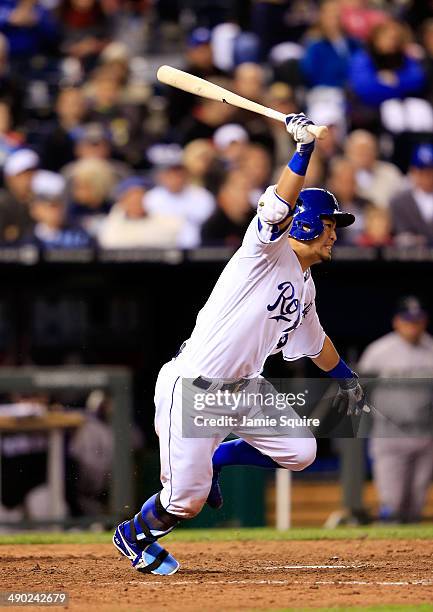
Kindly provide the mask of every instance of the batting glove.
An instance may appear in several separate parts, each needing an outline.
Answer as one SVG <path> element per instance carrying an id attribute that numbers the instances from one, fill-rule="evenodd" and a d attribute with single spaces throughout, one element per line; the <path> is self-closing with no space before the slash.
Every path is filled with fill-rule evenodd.
<path id="1" fill-rule="evenodd" d="M 314 142 L 315 138 L 307 129 L 309 125 L 314 125 L 314 122 L 307 118 L 304 113 L 294 114 L 287 115 L 285 119 L 287 131 L 297 143 L 297 151 L 302 154 L 306 148 L 306 145 L 310 145 Z"/>
<path id="2" fill-rule="evenodd" d="M 364 391 L 359 382 L 357 374 L 355 378 L 339 380 L 339 389 L 337 394 L 333 401 L 332 406 L 333 409 L 337 409 L 339 413 L 345 412 L 349 416 L 353 415 L 358 416 L 364 413 L 370 413 L 371 409 L 366 400 Z"/>

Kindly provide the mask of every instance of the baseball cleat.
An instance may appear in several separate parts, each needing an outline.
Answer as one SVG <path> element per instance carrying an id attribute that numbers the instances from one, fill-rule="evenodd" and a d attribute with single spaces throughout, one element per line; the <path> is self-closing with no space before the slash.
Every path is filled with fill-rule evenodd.
<path id="1" fill-rule="evenodd" d="M 221 471 L 220 469 L 214 468 L 213 471 L 213 475 L 211 487 L 206 502 L 211 508 L 218 510 L 223 506 L 223 498 L 219 478 Z"/>
<path id="2" fill-rule="evenodd" d="M 113 536 L 113 544 L 119 551 L 131 561 L 133 568 L 142 573 L 150 573 L 158 575 L 171 575 L 177 572 L 180 566 L 176 559 L 155 541 L 149 544 L 141 544 L 132 542 L 125 537 L 124 528 L 126 521 L 118 526 Z"/>

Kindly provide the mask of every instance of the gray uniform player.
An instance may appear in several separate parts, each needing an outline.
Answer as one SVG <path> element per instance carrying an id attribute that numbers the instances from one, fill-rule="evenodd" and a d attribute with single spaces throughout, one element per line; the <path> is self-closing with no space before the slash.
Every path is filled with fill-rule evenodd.
<path id="1" fill-rule="evenodd" d="M 385 520 L 409 522 L 419 521 L 433 473 L 433 433 L 431 429 L 431 409 L 433 397 L 430 382 L 433 376 L 433 337 L 426 333 L 427 315 L 416 296 L 408 296 L 399 302 L 393 321 L 394 331 L 371 343 L 365 350 L 359 362 L 359 369 L 367 375 L 375 375 L 391 381 L 377 387 L 372 397 L 375 408 L 373 429 L 370 449 L 373 462 L 373 474 L 380 501 L 380 519 Z M 414 378 L 429 380 L 427 385 L 415 385 L 409 381 Z"/>

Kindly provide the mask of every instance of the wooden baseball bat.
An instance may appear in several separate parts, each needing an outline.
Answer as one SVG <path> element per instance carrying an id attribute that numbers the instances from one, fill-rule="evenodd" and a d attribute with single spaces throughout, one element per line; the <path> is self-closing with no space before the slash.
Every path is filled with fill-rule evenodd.
<path id="1" fill-rule="evenodd" d="M 157 70 L 157 77 L 159 81 L 195 95 L 219 101 L 239 107 L 271 118 L 285 123 L 285 119 L 286 115 L 273 109 L 264 106 L 234 93 L 211 82 L 170 66 L 164 65 Z M 322 139 L 327 136 L 328 128 L 325 126 L 310 125 L 307 129 L 315 138 Z"/>

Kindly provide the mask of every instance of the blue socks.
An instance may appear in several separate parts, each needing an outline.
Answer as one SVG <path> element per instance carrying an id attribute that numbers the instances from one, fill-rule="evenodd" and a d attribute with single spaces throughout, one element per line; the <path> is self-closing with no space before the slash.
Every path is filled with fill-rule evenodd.
<path id="1" fill-rule="evenodd" d="M 281 466 L 268 456 L 264 455 L 259 451 L 248 443 L 241 439 L 233 440 L 221 443 L 213 455 L 213 467 L 218 470 L 225 466 L 234 465 L 255 466 L 265 468 L 277 468 Z"/>
<path id="2" fill-rule="evenodd" d="M 166 511 L 160 501 L 160 494 L 158 493 L 149 498 L 143 505 L 140 511 L 130 520 L 125 523 L 124 531 L 127 539 L 132 542 L 150 543 L 169 533 L 182 519 Z M 235 439 L 219 445 L 213 456 L 213 466 L 218 470 L 225 466 L 236 465 L 255 466 L 265 468 L 276 468 L 281 467 L 274 460 L 262 453 L 241 439 Z"/>

